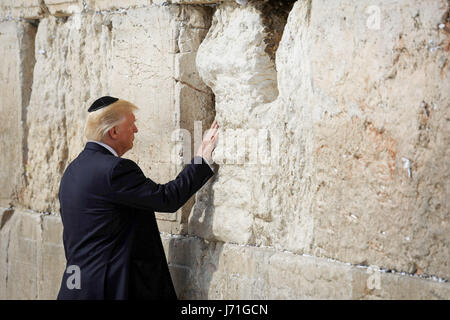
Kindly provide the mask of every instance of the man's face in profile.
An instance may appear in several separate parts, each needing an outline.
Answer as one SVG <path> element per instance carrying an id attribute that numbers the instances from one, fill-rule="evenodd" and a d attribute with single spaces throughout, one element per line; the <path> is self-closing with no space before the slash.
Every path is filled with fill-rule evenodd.
<path id="1" fill-rule="evenodd" d="M 138 130 L 135 124 L 136 119 L 132 112 L 128 112 L 125 116 L 125 121 L 121 122 L 117 127 L 118 137 L 118 143 L 119 143 L 123 153 L 125 153 L 133 147 L 134 135 Z"/>

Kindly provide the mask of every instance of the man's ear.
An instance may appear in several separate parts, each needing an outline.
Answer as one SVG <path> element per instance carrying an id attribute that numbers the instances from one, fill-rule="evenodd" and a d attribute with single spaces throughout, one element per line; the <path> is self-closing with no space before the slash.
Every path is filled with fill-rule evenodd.
<path id="1" fill-rule="evenodd" d="M 116 126 L 113 127 L 108 131 L 110 138 L 115 140 L 117 138 L 117 134 L 118 135 Z"/>

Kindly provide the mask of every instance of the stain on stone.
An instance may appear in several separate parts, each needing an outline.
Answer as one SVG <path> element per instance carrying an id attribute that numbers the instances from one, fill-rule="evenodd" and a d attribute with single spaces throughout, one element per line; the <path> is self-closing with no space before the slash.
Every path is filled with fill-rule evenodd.
<path id="1" fill-rule="evenodd" d="M 255 8 L 261 12 L 263 24 L 267 33 L 267 38 L 263 41 L 266 45 L 265 52 L 268 53 L 272 60 L 276 59 L 275 58 L 275 54 L 277 50 L 283 34 L 284 28 L 287 22 L 288 15 L 296 1 L 291 0 L 283 1 L 269 0 L 264 1 L 257 1 L 252 3 L 255 7 Z"/>
<path id="2" fill-rule="evenodd" d="M 2 217 L 1 216 L 0 227 L 0 231 L 3 227 L 12 216 L 14 212 L 14 209 L 10 208 L 4 211 Z"/>

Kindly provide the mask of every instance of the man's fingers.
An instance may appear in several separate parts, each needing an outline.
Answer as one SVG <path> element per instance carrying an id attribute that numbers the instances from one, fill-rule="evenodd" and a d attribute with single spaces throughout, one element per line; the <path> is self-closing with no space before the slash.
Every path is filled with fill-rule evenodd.
<path id="1" fill-rule="evenodd" d="M 217 134 L 218 130 L 218 128 L 212 128 L 208 130 L 205 136 L 205 137 L 206 140 L 210 140 L 212 136 L 215 136 Z"/>
<path id="2" fill-rule="evenodd" d="M 217 141 L 219 134 L 219 132 L 217 132 L 212 136 L 211 140 L 213 143 L 215 145 Z"/>
<path id="3" fill-rule="evenodd" d="M 211 139 L 217 136 L 218 134 L 218 128 L 214 129 L 213 130 L 211 133 Z"/>
<path id="4" fill-rule="evenodd" d="M 212 124 L 210 130 L 209 128 L 205 134 L 203 141 L 204 144 L 209 145 L 213 147 L 215 146 L 217 142 L 218 134 L 219 127 L 217 123 L 217 120 L 214 120 Z"/>

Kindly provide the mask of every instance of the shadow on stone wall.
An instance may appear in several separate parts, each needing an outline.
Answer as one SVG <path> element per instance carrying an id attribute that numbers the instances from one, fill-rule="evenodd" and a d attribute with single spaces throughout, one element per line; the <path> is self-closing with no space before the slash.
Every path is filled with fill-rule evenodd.
<path id="1" fill-rule="evenodd" d="M 195 236 L 183 238 L 171 237 L 169 241 L 168 252 L 168 260 L 174 282 L 179 299 L 208 299 L 210 296 L 210 290 L 219 290 L 216 284 L 212 289 L 211 283 L 220 262 L 223 244 L 222 242 L 204 240 Z M 210 205 L 214 200 L 214 191 L 213 186 L 219 175 L 220 167 L 216 164 L 213 165 L 215 174 L 201 190 L 199 190 L 195 196 L 195 203 L 191 211 L 189 218 L 189 225 L 195 224 L 197 230 L 202 230 L 204 234 L 213 235 L 212 224 L 209 220 L 214 216 L 215 207 Z M 217 296 L 217 291 L 213 296 Z"/>

